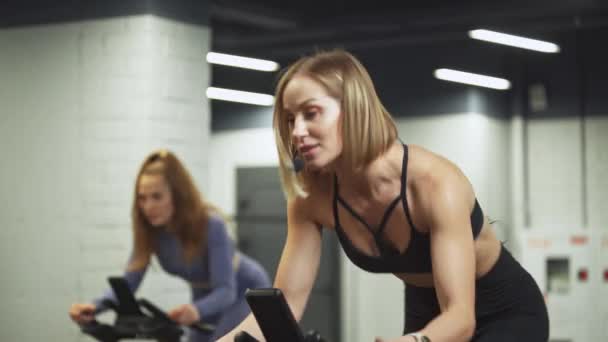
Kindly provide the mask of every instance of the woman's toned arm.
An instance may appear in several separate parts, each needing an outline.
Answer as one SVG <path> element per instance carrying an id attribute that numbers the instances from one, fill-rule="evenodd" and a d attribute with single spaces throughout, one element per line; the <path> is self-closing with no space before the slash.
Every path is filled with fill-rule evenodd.
<path id="1" fill-rule="evenodd" d="M 441 314 L 431 321 L 421 332 L 429 337 L 433 342 L 456 341 L 469 341 L 473 335 L 475 328 L 475 271 L 476 267 L 474 243 L 470 218 L 474 196 L 470 183 L 457 167 L 446 161 L 432 173 L 424 183 L 426 196 L 423 205 L 430 231 L 433 274 L 434 283 L 441 310 Z"/>

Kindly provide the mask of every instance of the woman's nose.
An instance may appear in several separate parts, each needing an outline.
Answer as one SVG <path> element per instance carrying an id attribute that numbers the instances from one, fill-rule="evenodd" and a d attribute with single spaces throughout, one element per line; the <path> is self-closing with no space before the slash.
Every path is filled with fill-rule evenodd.
<path id="1" fill-rule="evenodd" d="M 292 131 L 292 136 L 295 138 L 299 138 L 304 136 L 307 135 L 307 129 L 306 122 L 300 117 L 296 117 L 294 121 L 294 125 Z"/>
<path id="2" fill-rule="evenodd" d="M 141 207 L 144 213 L 148 213 L 152 207 L 153 205 L 150 200 L 146 200 L 141 203 Z"/>

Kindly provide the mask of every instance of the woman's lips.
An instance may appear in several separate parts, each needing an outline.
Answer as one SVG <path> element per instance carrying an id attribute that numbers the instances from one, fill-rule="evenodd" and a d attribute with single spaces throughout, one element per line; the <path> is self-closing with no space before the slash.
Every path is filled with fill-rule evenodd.
<path id="1" fill-rule="evenodd" d="M 300 149 L 300 153 L 306 158 L 310 158 L 314 153 L 315 150 L 317 149 L 318 145 L 308 145 L 310 146 L 305 146 Z"/>

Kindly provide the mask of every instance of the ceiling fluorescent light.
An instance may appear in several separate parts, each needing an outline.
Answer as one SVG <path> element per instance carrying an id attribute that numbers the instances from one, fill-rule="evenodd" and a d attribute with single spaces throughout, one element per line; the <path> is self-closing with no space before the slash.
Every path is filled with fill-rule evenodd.
<path id="1" fill-rule="evenodd" d="M 267 60 L 232 55 L 213 52 L 209 52 L 206 58 L 209 63 L 213 64 L 217 64 L 250 69 L 262 71 L 266 71 L 270 72 L 278 70 L 279 64 L 275 62 Z"/>
<path id="2" fill-rule="evenodd" d="M 207 97 L 211 99 L 221 100 L 266 106 L 272 106 L 274 102 L 274 97 L 270 95 L 258 93 L 242 91 L 220 88 L 212 87 L 208 87 L 206 93 Z"/>
<path id="3" fill-rule="evenodd" d="M 502 90 L 509 89 L 511 85 L 509 81 L 505 79 L 493 77 L 477 74 L 442 68 L 434 71 L 434 76 L 437 78 L 442 80 L 455 82 L 484 87 Z"/>
<path id="4" fill-rule="evenodd" d="M 471 38 L 505 45 L 521 48 L 548 53 L 556 53 L 560 51 L 559 46 L 553 43 L 508 34 L 482 29 L 468 31 Z"/>

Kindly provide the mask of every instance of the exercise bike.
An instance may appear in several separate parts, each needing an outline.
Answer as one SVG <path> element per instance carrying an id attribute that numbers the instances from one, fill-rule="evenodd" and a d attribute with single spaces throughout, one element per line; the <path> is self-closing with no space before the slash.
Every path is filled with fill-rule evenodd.
<path id="1" fill-rule="evenodd" d="M 125 279 L 121 277 L 110 277 L 108 280 L 117 299 L 117 303 L 107 300 L 102 303 L 115 312 L 116 316 L 114 323 L 110 325 L 94 320 L 80 326 L 82 332 L 102 342 L 115 342 L 124 339 L 132 339 L 155 340 L 161 342 L 179 342 L 181 337 L 185 332 L 183 327 L 168 317 L 166 313 L 146 299 L 136 299 L 130 289 Z M 206 334 L 212 334 L 215 327 L 211 325 L 202 323 L 197 323 L 189 327 Z"/>

